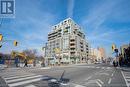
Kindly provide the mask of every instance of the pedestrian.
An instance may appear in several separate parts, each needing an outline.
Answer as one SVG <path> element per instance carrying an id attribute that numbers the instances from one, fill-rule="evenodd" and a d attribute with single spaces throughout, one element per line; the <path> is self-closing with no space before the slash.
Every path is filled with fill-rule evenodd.
<path id="1" fill-rule="evenodd" d="M 113 66 L 116 67 L 116 63 L 114 59 L 113 64 Z"/>
<path id="2" fill-rule="evenodd" d="M 121 54 L 119 57 L 119 64 L 121 68 L 123 62 L 123 58 Z"/>
<path id="3" fill-rule="evenodd" d="M 19 59 L 20 58 L 16 58 L 15 60 L 15 64 L 17 68 L 18 67 Z"/>
<path id="4" fill-rule="evenodd" d="M 36 60 L 34 59 L 33 64 L 34 68 L 36 65 Z"/>
<path id="5" fill-rule="evenodd" d="M 26 58 L 24 61 L 25 64 L 24 67 L 28 67 L 28 63 Z"/>
<path id="6" fill-rule="evenodd" d="M 118 65 L 118 61 L 116 61 L 116 68 Z"/>

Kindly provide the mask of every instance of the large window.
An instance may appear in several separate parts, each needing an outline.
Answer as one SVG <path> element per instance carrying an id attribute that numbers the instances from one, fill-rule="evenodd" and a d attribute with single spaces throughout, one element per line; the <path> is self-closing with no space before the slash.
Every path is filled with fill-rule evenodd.
<path id="1" fill-rule="evenodd" d="M 69 38 L 64 38 L 63 41 L 63 49 L 68 49 L 69 47 Z"/>

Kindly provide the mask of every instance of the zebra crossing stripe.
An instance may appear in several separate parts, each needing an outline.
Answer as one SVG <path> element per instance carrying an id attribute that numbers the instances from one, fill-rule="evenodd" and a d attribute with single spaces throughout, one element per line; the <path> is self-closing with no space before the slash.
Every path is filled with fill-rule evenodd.
<path id="1" fill-rule="evenodd" d="M 37 79 L 32 79 L 20 82 L 14 83 L 10 84 L 12 83 L 8 84 L 10 86 L 8 87 L 13 87 L 22 85 L 34 82 L 42 80 L 42 78 L 35 78 Z"/>
<path id="2" fill-rule="evenodd" d="M 99 68 L 101 67 L 97 67 L 95 68 Z"/>
<path id="3" fill-rule="evenodd" d="M 130 79 L 130 76 L 127 76 L 126 79 Z"/>
<path id="4" fill-rule="evenodd" d="M 127 87 L 129 87 L 130 85 L 130 83 L 128 83 L 127 79 L 126 79 L 124 74 L 122 70 L 121 72 L 123 77 L 126 83 Z"/>
<path id="5" fill-rule="evenodd" d="M 30 84 L 32 85 L 23 86 L 26 87 L 35 87 L 37 86 Z"/>
<path id="6" fill-rule="evenodd" d="M 3 74 L 2 76 L 5 78 L 17 76 L 23 75 L 22 74 L 26 72 L 21 72 L 23 73 L 19 72 L 17 73 L 11 73 Z M 25 73 L 28 74 L 30 73 Z"/>
<path id="7" fill-rule="evenodd" d="M 14 79 L 10 80 L 6 80 L 7 83 L 10 83 L 14 82 L 18 81 L 16 82 L 24 80 L 37 78 L 43 76 L 41 75 L 37 75 L 35 76 L 34 76 L 23 78 Z"/>
<path id="8" fill-rule="evenodd" d="M 130 81 L 130 79 L 127 79 L 127 81 Z"/>
<path id="9" fill-rule="evenodd" d="M 9 77 L 3 78 L 6 80 L 18 78 L 22 78 L 32 76 L 36 74 L 31 74 L 29 75 L 19 76 Z"/>

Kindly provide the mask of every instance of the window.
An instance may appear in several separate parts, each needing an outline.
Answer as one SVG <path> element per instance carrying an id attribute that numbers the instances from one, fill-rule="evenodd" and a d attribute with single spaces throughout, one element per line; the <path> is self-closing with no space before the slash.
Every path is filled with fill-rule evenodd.
<path id="1" fill-rule="evenodd" d="M 63 41 L 63 49 L 68 49 L 69 45 L 69 39 L 68 38 L 64 38 Z"/>

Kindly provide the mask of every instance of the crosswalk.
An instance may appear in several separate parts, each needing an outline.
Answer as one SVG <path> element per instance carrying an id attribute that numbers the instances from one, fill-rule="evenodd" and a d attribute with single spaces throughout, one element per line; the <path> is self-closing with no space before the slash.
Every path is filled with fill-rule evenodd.
<path id="1" fill-rule="evenodd" d="M 112 69 L 112 67 L 105 67 L 93 66 L 74 66 L 77 67 L 81 67 L 86 68 L 90 68 L 103 69 Z"/>
<path id="2" fill-rule="evenodd" d="M 0 73 L 0 77 L 1 75 L 2 77 L 5 81 L 9 87 L 20 87 L 18 86 L 23 87 L 38 87 L 33 84 L 31 83 L 41 81 L 45 79 L 48 79 L 49 77 L 41 75 L 37 75 L 32 73 L 30 73 L 23 71 L 18 71 L 16 72 L 12 72 L 4 73 Z"/>
<path id="3" fill-rule="evenodd" d="M 121 72 L 125 80 L 127 87 L 130 87 L 130 71 L 123 71 Z"/>

